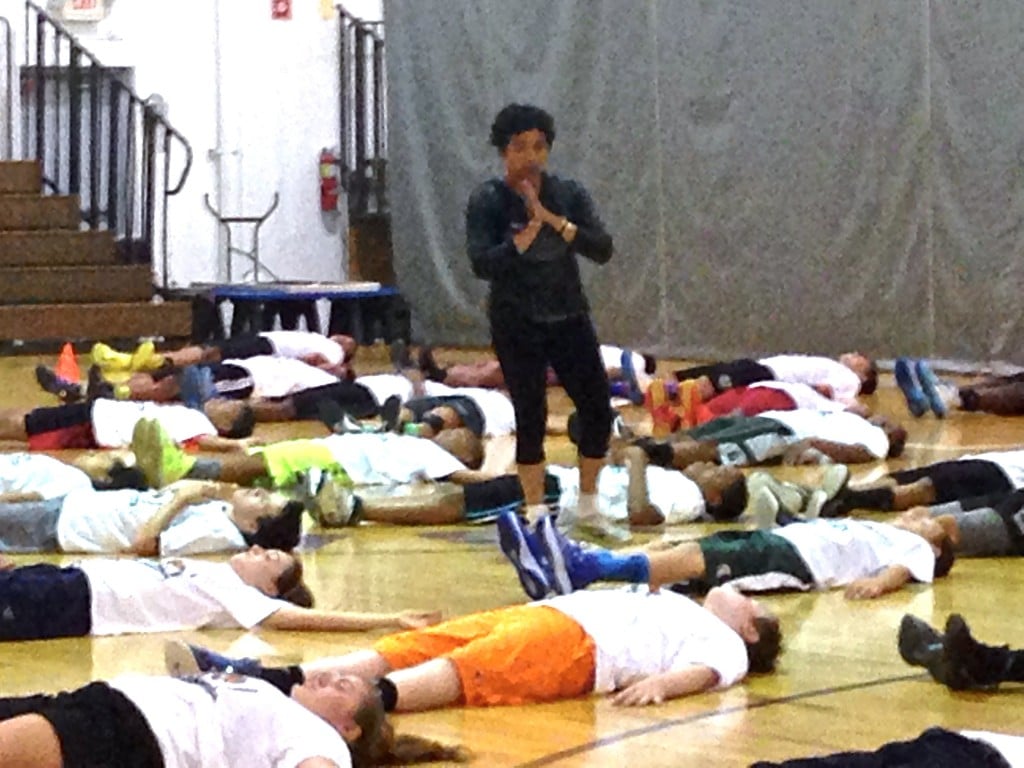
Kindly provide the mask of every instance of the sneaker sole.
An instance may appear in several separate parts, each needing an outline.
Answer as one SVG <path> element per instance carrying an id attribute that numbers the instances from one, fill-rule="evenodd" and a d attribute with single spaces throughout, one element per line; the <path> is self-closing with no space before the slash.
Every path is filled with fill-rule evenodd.
<path id="1" fill-rule="evenodd" d="M 924 394 L 918 383 L 914 382 L 914 374 L 909 359 L 901 358 L 895 362 L 894 373 L 896 382 L 904 397 L 909 410 L 916 417 L 923 416 L 928 409 L 928 404 Z"/>
<path id="2" fill-rule="evenodd" d="M 901 619 L 898 637 L 898 650 L 901 657 L 906 663 L 913 666 L 926 667 L 928 660 L 920 655 L 920 646 L 934 644 L 941 646 L 942 636 L 926 623 L 914 616 L 907 614 Z"/>
<path id="3" fill-rule="evenodd" d="M 834 498 L 847 487 L 850 476 L 849 468 L 842 464 L 836 464 L 827 468 L 823 474 L 821 488 L 825 492 L 827 501 Z"/>
<path id="4" fill-rule="evenodd" d="M 552 529 L 555 522 L 549 517 L 538 524 L 538 536 L 541 548 L 550 565 L 553 577 L 552 589 L 559 594 L 570 594 L 574 590 L 556 534 Z"/>
<path id="5" fill-rule="evenodd" d="M 163 487 L 163 473 L 162 446 L 158 432 L 154 428 L 155 422 L 145 419 L 138 421 L 133 433 L 131 446 L 136 458 L 136 463 L 152 489 L 159 489 Z"/>
<path id="6" fill-rule="evenodd" d="M 916 366 L 917 376 L 926 399 L 930 408 L 936 417 L 944 419 L 947 414 L 947 408 L 937 388 L 938 380 L 936 376 L 928 364 L 924 361 L 917 361 Z"/>
<path id="7" fill-rule="evenodd" d="M 543 571 L 530 550 L 527 542 L 517 523 L 510 521 L 507 516 L 500 516 L 497 521 L 499 546 L 506 557 L 514 567 L 524 590 L 531 599 L 538 600 L 544 598 L 549 590 L 549 586 L 543 576 Z"/>
<path id="8" fill-rule="evenodd" d="M 187 644 L 179 640 L 166 640 L 164 646 L 164 660 L 166 673 L 174 677 L 183 677 L 201 674 L 202 672 Z"/>

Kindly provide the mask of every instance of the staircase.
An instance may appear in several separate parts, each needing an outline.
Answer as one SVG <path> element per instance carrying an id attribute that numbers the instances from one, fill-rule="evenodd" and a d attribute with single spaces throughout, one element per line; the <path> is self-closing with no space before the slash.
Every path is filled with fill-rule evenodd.
<path id="1" fill-rule="evenodd" d="M 113 232 L 106 230 L 84 230 L 77 196 L 42 195 L 41 169 L 36 161 L 0 162 L 0 351 L 14 351 L 23 345 L 47 347 L 66 341 L 88 341 L 150 337 L 185 339 L 191 334 L 191 303 L 155 298 L 150 264 L 121 264 Z"/>

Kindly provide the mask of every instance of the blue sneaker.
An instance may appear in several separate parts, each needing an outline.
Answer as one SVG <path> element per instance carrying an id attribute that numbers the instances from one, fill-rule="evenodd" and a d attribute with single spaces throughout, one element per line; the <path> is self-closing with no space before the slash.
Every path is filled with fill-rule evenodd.
<path id="1" fill-rule="evenodd" d="M 640 387 L 635 368 L 633 364 L 632 351 L 628 349 L 623 349 L 620 361 L 620 367 L 623 376 L 628 387 L 628 399 L 635 405 L 643 405 L 644 401 L 644 394 Z"/>
<path id="2" fill-rule="evenodd" d="M 928 402 L 909 359 L 902 357 L 895 361 L 894 373 L 896 381 L 906 400 L 910 412 L 916 417 L 921 417 L 928 409 Z"/>
<path id="3" fill-rule="evenodd" d="M 936 417 L 943 418 L 947 415 L 947 406 L 940 392 L 941 383 L 927 362 L 923 360 L 917 360 L 915 365 L 917 377 L 929 405 Z"/>
<path id="4" fill-rule="evenodd" d="M 164 646 L 165 667 L 168 674 L 175 677 L 183 677 L 210 671 L 226 671 L 257 678 L 263 668 L 260 662 L 254 658 L 235 659 L 219 654 L 203 647 L 189 644 L 179 640 L 167 640 Z"/>
<path id="5" fill-rule="evenodd" d="M 537 532 L 544 555 L 551 572 L 551 586 L 557 594 L 568 594 L 601 579 L 602 575 L 594 554 L 600 550 L 589 550 L 582 545 L 564 536 L 558 529 L 550 516 L 546 516 L 537 523 Z"/>
<path id="6" fill-rule="evenodd" d="M 547 573 L 541 562 L 541 549 L 534 536 L 527 530 L 516 512 L 506 511 L 498 516 L 497 523 L 499 538 L 499 545 L 503 553 L 512 564 L 527 595 L 534 600 L 542 599 L 550 593 L 552 586 Z"/>

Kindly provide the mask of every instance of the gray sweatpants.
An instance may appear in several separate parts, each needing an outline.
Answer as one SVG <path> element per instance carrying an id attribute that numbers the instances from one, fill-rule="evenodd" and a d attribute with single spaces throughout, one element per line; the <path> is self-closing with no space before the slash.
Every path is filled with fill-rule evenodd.
<path id="1" fill-rule="evenodd" d="M 1011 537 L 1003 517 L 991 505 L 975 506 L 976 500 L 958 500 L 938 505 L 934 505 L 929 508 L 932 516 L 945 515 L 952 515 L 957 521 L 960 531 L 961 541 L 955 552 L 960 557 L 993 557 L 1018 556 L 1022 554 Z M 986 499 L 983 504 L 992 500 Z"/>
<path id="2" fill-rule="evenodd" d="M 63 504 L 63 497 L 42 501 L 0 503 L 0 552 L 5 553 L 44 552 L 60 552 L 57 535 L 57 523 Z"/>

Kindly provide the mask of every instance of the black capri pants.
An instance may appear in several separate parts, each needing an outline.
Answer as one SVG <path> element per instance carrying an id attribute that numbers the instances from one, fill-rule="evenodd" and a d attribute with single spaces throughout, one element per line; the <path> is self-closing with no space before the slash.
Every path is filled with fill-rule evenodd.
<path id="1" fill-rule="evenodd" d="M 730 361 L 719 362 L 707 365 L 677 370 L 673 373 L 678 381 L 683 381 L 708 376 L 716 392 L 721 392 L 736 387 L 745 386 L 762 381 L 774 380 L 775 376 L 771 369 L 755 360 L 742 358 Z"/>
<path id="2" fill-rule="evenodd" d="M 1006 475 L 997 465 L 990 461 L 978 459 L 967 459 L 939 462 L 919 468 L 889 473 L 901 485 L 907 485 L 928 477 L 932 482 L 936 497 L 935 503 L 941 504 L 962 499 L 1012 492 L 1013 487 Z"/>
<path id="3" fill-rule="evenodd" d="M 163 768 L 165 764 L 157 741 L 143 714 L 126 696 L 102 682 L 94 682 L 76 690 L 55 695 L 41 695 L 0 699 L 0 721 L 31 714 L 40 715 L 50 723 L 57 735 L 65 768 Z"/>
<path id="4" fill-rule="evenodd" d="M 609 383 L 599 352 L 596 334 L 589 316 L 580 315 L 561 321 L 546 323 L 520 319 L 491 318 L 492 340 L 515 411 L 517 436 L 516 461 L 526 465 L 543 463 L 545 456 L 543 443 L 546 432 L 547 408 L 547 369 L 549 364 L 578 411 L 580 427 L 579 453 L 582 457 L 602 459 L 607 452 L 613 414 L 609 400 Z"/>

